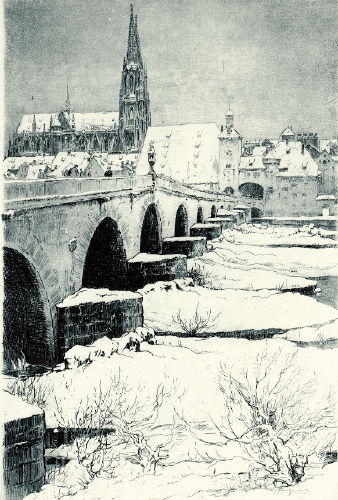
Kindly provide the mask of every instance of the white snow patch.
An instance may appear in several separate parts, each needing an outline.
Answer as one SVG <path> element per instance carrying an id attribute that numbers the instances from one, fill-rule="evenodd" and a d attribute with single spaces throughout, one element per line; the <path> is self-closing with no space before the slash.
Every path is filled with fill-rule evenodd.
<path id="1" fill-rule="evenodd" d="M 73 294 L 73 295 L 68 296 L 60 303 L 56 306 L 60 308 L 65 307 L 70 307 L 82 304 L 89 303 L 93 303 L 104 302 L 106 303 L 116 301 L 121 301 L 129 299 L 135 299 L 140 298 L 140 295 L 137 293 L 126 291 L 112 291 L 108 289 L 101 289 L 83 288 Z"/>

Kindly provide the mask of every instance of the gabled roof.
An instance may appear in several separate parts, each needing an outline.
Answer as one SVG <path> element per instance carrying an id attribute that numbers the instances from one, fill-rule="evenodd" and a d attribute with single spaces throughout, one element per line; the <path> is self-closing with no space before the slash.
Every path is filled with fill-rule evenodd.
<path id="1" fill-rule="evenodd" d="M 261 169 L 263 170 L 266 168 L 263 163 L 262 160 L 262 156 L 260 155 L 256 155 L 258 156 L 242 156 L 240 161 L 240 165 L 239 168 L 242 169 L 253 170 L 257 170 Z"/>
<path id="2" fill-rule="evenodd" d="M 318 167 L 316 163 L 312 158 L 308 151 L 305 148 L 304 153 L 294 148 L 295 149 L 291 149 L 282 156 L 279 167 L 280 172 L 276 175 L 279 177 L 290 176 L 301 177 L 318 176 Z"/>
<path id="3" fill-rule="evenodd" d="M 292 137 L 290 136 L 294 137 L 295 135 L 292 130 L 288 127 L 282 132 L 281 136 L 288 136 Z"/>
<path id="4" fill-rule="evenodd" d="M 208 123 L 206 124 L 191 124 L 161 127 L 149 127 L 147 133 L 136 171 L 137 174 L 142 175 L 149 173 L 148 154 L 149 146 L 152 141 L 155 150 L 156 158 L 154 169 L 157 174 L 167 176 L 184 183 L 213 183 L 218 182 L 218 151 L 219 145 L 218 140 L 219 130 L 215 123 Z"/>

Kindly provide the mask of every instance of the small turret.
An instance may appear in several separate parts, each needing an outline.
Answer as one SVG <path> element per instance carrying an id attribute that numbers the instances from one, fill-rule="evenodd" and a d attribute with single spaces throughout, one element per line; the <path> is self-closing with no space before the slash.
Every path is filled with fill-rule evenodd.
<path id="1" fill-rule="evenodd" d="M 229 109 L 225 116 L 226 126 L 226 128 L 228 133 L 232 130 L 234 123 L 234 116 L 233 112 Z"/>

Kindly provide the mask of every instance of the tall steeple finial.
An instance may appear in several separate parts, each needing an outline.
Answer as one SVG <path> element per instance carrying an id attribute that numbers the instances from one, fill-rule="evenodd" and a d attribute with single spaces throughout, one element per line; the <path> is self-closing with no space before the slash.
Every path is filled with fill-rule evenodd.
<path id="1" fill-rule="evenodd" d="M 127 55 L 127 63 L 130 62 L 138 63 L 142 64 L 141 56 L 139 39 L 137 25 L 137 17 L 134 18 L 133 6 L 131 3 L 130 8 L 130 18 L 128 38 Z"/>
<path id="2" fill-rule="evenodd" d="M 70 99 L 69 92 L 69 86 L 68 81 L 67 79 L 67 84 L 66 99 L 65 106 L 64 110 L 68 113 L 70 113 L 71 109 Z"/>

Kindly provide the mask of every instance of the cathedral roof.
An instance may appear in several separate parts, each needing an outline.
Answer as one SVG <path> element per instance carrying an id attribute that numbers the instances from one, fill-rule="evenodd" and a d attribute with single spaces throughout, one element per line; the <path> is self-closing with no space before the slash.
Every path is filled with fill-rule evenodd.
<path id="1" fill-rule="evenodd" d="M 119 116 L 118 112 L 113 111 L 111 112 L 77 113 L 65 113 L 66 118 L 69 120 L 71 125 L 73 124 L 73 116 L 74 120 L 75 130 L 79 131 L 86 130 L 107 130 L 118 126 Z M 36 129 L 35 127 L 36 132 L 50 131 L 50 125 L 55 126 L 61 126 L 59 119 L 59 113 L 45 113 L 41 114 L 24 114 L 17 130 L 18 133 L 27 132 L 33 132 L 33 122 L 35 116 Z"/>
<path id="2" fill-rule="evenodd" d="M 136 172 L 141 175 L 149 173 L 148 152 L 151 141 L 155 149 L 156 159 L 154 169 L 157 174 L 167 176 L 184 183 L 214 183 L 218 182 L 218 140 L 219 130 L 216 124 L 212 123 L 206 124 L 191 124 L 160 127 L 149 127 L 139 161 Z"/>

